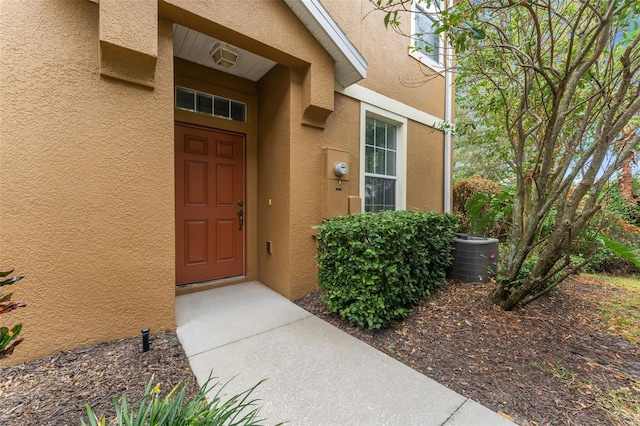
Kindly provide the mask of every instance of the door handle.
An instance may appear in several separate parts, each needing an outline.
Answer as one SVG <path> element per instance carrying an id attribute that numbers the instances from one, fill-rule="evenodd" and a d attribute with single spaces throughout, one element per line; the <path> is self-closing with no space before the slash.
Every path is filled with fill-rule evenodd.
<path id="1" fill-rule="evenodd" d="M 242 230 L 243 228 L 243 210 L 241 209 L 239 209 L 237 215 L 238 213 L 239 221 L 239 230 Z"/>

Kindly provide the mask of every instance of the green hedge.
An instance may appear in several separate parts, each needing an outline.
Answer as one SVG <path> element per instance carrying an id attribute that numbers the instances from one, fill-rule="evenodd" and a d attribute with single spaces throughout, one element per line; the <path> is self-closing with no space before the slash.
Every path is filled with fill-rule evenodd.
<path id="1" fill-rule="evenodd" d="M 450 214 L 414 211 L 385 211 L 377 213 L 367 213 L 335 218 L 319 226 L 317 259 L 319 268 L 319 286 L 324 291 L 322 298 L 330 311 L 338 313 L 342 319 L 369 329 L 377 329 L 387 326 L 391 320 L 403 318 L 435 287 L 445 281 L 446 268 L 452 264 L 452 239 L 458 226 L 458 217 Z"/>

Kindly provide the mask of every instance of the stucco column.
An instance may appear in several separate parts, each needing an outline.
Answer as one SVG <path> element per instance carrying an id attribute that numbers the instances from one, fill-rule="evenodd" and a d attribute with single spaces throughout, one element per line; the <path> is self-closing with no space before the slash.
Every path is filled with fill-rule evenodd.
<path id="1" fill-rule="evenodd" d="M 153 88 L 158 51 L 158 5 L 157 0 L 100 0 L 99 5 L 100 72 L 101 75 Z"/>
<path id="2" fill-rule="evenodd" d="M 326 120 L 334 109 L 334 94 L 333 90 L 334 78 L 334 63 L 327 54 L 325 58 L 318 58 L 318 61 L 310 66 L 304 74 L 302 85 L 301 107 L 303 112 L 301 120 L 302 124 L 308 125 L 313 127 L 324 128 Z M 319 59 L 325 59 L 323 62 Z"/>

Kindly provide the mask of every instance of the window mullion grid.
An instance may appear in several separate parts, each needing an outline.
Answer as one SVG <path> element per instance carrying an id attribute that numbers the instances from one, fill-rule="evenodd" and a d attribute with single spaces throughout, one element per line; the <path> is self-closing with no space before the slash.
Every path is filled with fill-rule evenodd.
<path id="1" fill-rule="evenodd" d="M 367 177 L 379 178 L 391 180 L 397 180 L 397 177 L 395 176 L 380 174 L 366 172 L 365 175 Z"/>
<path id="2" fill-rule="evenodd" d="M 384 146 L 382 147 L 384 155 L 383 165 L 382 169 L 384 170 L 385 175 L 388 173 L 387 168 L 387 163 L 388 143 L 388 139 L 387 141 L 388 135 L 388 130 L 387 132 L 388 127 L 388 123 L 384 122 Z"/>
<path id="3" fill-rule="evenodd" d="M 234 101 L 244 107 L 244 122 L 246 122 L 246 110 L 247 106 L 245 102 L 236 101 L 204 92 L 198 90 L 176 85 L 174 91 L 176 97 L 178 90 L 188 91 L 193 93 L 193 109 L 189 108 L 183 108 L 176 105 L 174 106 L 179 109 L 208 115 L 219 118 L 234 120 L 233 116 L 232 105 Z M 211 100 L 211 113 L 199 111 L 198 106 L 198 95 L 212 99 Z M 215 114 L 215 105 L 216 99 L 227 101 L 228 105 L 227 116 Z M 240 121 L 239 119 L 234 121 Z"/>

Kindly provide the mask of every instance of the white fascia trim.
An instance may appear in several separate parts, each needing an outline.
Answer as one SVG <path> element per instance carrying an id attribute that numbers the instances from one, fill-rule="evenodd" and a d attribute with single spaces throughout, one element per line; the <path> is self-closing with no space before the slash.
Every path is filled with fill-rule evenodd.
<path id="1" fill-rule="evenodd" d="M 405 117 L 413 121 L 432 127 L 437 127 L 442 123 L 443 119 L 432 115 L 391 98 L 359 85 L 352 85 L 345 88 L 335 83 L 335 91 L 344 95 L 385 110 L 390 113 Z"/>
<path id="2" fill-rule="evenodd" d="M 355 73 L 348 73 L 348 78 L 339 78 L 341 84 L 348 86 L 366 77 L 367 62 L 364 58 L 324 7 L 319 0 L 283 0 L 287 5 L 309 30 L 336 62 L 335 69 L 338 70 L 344 69 L 345 65 L 350 67 Z M 328 39 L 320 36 L 317 31 L 312 31 L 317 24 L 327 35 Z"/>

